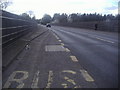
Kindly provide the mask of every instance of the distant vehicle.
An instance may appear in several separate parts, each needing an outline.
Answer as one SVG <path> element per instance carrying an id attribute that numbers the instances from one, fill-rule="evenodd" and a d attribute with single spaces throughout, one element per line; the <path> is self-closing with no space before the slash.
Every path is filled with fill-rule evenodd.
<path id="1" fill-rule="evenodd" d="M 49 24 L 47 24 L 46 27 L 51 27 L 51 25 Z"/>

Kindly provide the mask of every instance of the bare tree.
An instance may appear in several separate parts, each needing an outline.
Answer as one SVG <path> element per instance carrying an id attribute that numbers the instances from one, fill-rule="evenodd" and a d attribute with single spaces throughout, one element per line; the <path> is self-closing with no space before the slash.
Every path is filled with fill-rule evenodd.
<path id="1" fill-rule="evenodd" d="M 31 19 L 30 15 L 26 13 L 22 13 L 21 16 L 27 19 Z"/>
<path id="2" fill-rule="evenodd" d="M 33 11 L 30 10 L 30 11 L 25 12 L 31 17 L 31 18 L 35 16 Z"/>
<path id="3" fill-rule="evenodd" d="M 8 0 L 0 0 L 0 10 L 5 10 L 8 6 L 12 4 L 12 1 Z"/>

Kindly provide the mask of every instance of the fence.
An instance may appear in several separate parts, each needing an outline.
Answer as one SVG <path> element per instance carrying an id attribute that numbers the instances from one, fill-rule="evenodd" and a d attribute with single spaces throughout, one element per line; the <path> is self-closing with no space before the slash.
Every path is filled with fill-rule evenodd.
<path id="1" fill-rule="evenodd" d="M 2 17 L 2 28 L 0 28 L 1 31 L 2 29 L 2 36 L 0 38 L 2 38 L 2 46 L 3 48 L 7 46 L 12 43 L 19 38 L 29 32 L 38 25 L 37 24 L 35 21 L 34 21 L 30 19 L 27 19 L 21 16 L 16 15 L 5 11 L 2 11 L 2 16 L 0 16 L 1 19 Z"/>

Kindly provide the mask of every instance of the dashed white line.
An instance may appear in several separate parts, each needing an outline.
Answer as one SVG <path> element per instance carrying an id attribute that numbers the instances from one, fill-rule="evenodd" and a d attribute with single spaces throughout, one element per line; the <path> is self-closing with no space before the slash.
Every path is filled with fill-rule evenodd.
<path id="1" fill-rule="evenodd" d="M 59 37 L 54 33 L 53 34 L 59 41 Z"/>
<path id="2" fill-rule="evenodd" d="M 75 62 L 78 62 L 77 58 L 74 56 L 70 56 L 71 60 Z"/>
<path id="3" fill-rule="evenodd" d="M 67 48 L 65 48 L 66 53 L 67 52 L 69 52 L 71 51 Z"/>
<path id="4" fill-rule="evenodd" d="M 86 81 L 91 82 L 95 81 L 94 80 L 88 73 L 88 72 L 84 70 L 80 70 L 81 74 L 82 74 Z"/>
<path id="5" fill-rule="evenodd" d="M 61 42 L 63 41 L 59 40 L 57 41 Z"/>
<path id="6" fill-rule="evenodd" d="M 62 46 L 64 46 L 64 43 L 61 43 Z"/>
<path id="7" fill-rule="evenodd" d="M 54 35 L 59 41 L 59 37 L 55 34 Z"/>
<path id="8" fill-rule="evenodd" d="M 56 36 L 57 39 L 60 39 L 58 38 L 60 37 Z"/>

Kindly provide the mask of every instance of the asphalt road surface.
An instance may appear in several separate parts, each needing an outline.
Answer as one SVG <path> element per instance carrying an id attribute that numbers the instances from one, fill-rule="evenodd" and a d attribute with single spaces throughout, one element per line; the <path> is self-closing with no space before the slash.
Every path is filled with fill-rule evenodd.
<path id="1" fill-rule="evenodd" d="M 79 62 L 78 62 L 84 69 L 88 71 L 93 78 L 94 78 L 95 82 L 99 88 L 104 87 L 110 88 L 114 87 L 118 87 L 118 34 L 116 33 L 105 32 L 99 31 L 89 30 L 73 28 L 64 27 L 54 26 L 50 29 L 53 31 L 57 34 L 64 43 L 66 47 L 67 47 L 71 50 L 72 54 L 73 54 L 77 57 Z"/>
<path id="2" fill-rule="evenodd" d="M 29 43 L 26 47 L 15 59 L 3 73 L 3 88 L 105 88 L 103 87 L 110 88 L 117 88 L 118 86 L 118 60 L 117 35 L 116 33 L 112 33 L 97 31 L 80 29 L 63 27 L 53 26 L 50 28 L 44 27 L 45 33 L 36 38 Z"/>

